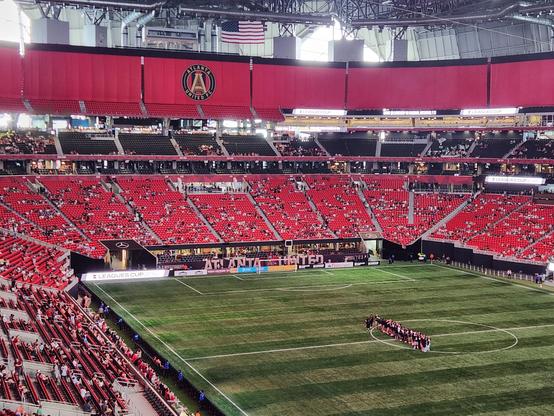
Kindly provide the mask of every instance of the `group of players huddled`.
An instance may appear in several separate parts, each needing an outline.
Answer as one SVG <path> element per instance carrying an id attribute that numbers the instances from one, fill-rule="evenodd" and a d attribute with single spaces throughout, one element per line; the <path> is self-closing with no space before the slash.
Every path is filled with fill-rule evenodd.
<path id="1" fill-rule="evenodd" d="M 366 328 L 369 332 L 375 326 L 379 331 L 404 343 L 411 346 L 414 350 L 418 349 L 423 352 L 427 352 L 430 351 L 431 343 L 431 338 L 417 331 L 405 327 L 398 322 L 390 319 L 385 319 L 377 315 L 369 315 L 365 321 Z"/>

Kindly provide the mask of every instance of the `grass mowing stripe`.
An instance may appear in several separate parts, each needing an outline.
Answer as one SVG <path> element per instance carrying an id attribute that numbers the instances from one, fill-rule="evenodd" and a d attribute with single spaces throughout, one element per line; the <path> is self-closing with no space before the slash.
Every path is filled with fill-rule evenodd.
<path id="1" fill-rule="evenodd" d="M 127 309 L 95 283 L 95 286 L 113 301 L 133 319 L 142 327 L 163 345 L 164 345 L 166 349 L 186 365 L 201 378 L 207 383 L 223 397 L 245 416 L 249 415 L 232 400 L 216 386 L 212 383 L 197 370 L 189 363 L 184 359 L 170 346 L 166 343 L 157 335 L 147 327 L 137 318 L 131 313 Z"/>
<path id="2" fill-rule="evenodd" d="M 201 296 L 188 288 L 168 280 L 160 282 L 105 283 L 99 285 L 154 333 L 158 339 L 135 324 L 156 349 L 168 355 L 174 366 L 186 370 L 192 382 L 205 389 L 210 398 L 227 416 L 244 416 L 238 409 L 194 371 L 191 366 L 222 391 L 251 416 L 359 415 L 380 414 L 388 416 L 403 414 L 413 416 L 455 414 L 465 405 L 473 409 L 465 414 L 534 416 L 554 414 L 554 400 L 537 400 L 535 406 L 498 403 L 505 395 L 542 388 L 551 377 L 551 367 L 534 364 L 537 359 L 554 360 L 554 319 L 550 312 L 554 307 L 554 297 L 538 295 L 539 290 L 517 290 L 513 283 L 434 265 L 396 265 L 383 267 L 334 270 L 332 275 L 318 271 L 240 275 L 242 281 L 233 276 L 210 276 L 194 280 L 193 288 L 210 295 Z M 411 352 L 368 340 L 361 321 L 370 312 L 401 321 L 424 320 L 410 325 L 434 338 L 432 350 L 459 351 L 460 355 Z M 509 335 L 493 329 L 428 321 L 434 319 L 447 319 L 481 323 L 513 332 L 520 341 L 515 348 L 488 354 L 469 353 L 508 347 L 512 339 Z M 310 348 L 329 344 L 345 344 L 332 347 Z M 232 294 L 221 294 L 229 290 L 246 290 Z M 108 302 L 114 302 L 92 285 Z M 113 309 L 127 317 L 117 304 Z M 419 403 L 428 403 L 430 412 Z M 276 289 L 294 287 L 295 291 Z M 168 350 L 169 345 L 181 358 Z M 350 289 L 336 289 L 351 284 Z M 414 278 L 415 283 L 402 277 Z"/>
<path id="3" fill-rule="evenodd" d="M 372 340 L 318 345 L 299 347 L 286 348 L 266 350 L 245 352 L 228 354 L 224 354 L 196 357 L 189 357 L 185 359 L 188 361 L 228 357 L 243 356 L 265 354 L 286 352 L 325 348 L 364 344 L 370 344 L 380 342 L 380 340 L 372 339 Z M 493 328 L 481 330 L 456 332 L 452 333 L 435 334 L 431 335 L 432 338 L 441 337 L 467 335 L 496 332 L 524 330 L 543 328 L 550 327 L 554 327 L 554 324 L 545 324 L 545 325 L 505 328 Z M 432 349 L 431 352 L 435 352 Z"/>

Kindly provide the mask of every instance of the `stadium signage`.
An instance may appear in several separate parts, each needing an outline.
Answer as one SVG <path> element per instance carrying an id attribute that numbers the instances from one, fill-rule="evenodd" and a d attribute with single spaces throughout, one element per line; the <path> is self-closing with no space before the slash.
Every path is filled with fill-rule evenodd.
<path id="1" fill-rule="evenodd" d="M 232 257 L 231 258 L 219 259 L 206 259 L 204 265 L 204 269 L 209 270 L 217 270 L 227 268 L 254 267 L 262 266 L 260 257 Z M 292 255 L 273 258 L 270 259 L 273 266 L 296 265 L 312 265 L 324 263 L 324 256 L 319 254 L 315 255 L 305 255 L 300 254 L 296 255 Z M 267 266 L 269 264 L 263 264 L 263 266 Z M 268 259 L 262 259 L 266 261 Z"/>
<path id="2" fill-rule="evenodd" d="M 174 271 L 174 275 L 175 277 L 188 276 L 192 276 L 207 275 L 207 271 L 205 270 L 176 270 Z"/>
<path id="3" fill-rule="evenodd" d="M 333 269 L 342 268 L 351 268 L 355 265 L 354 264 L 353 262 L 328 262 L 330 263 L 325 263 L 325 268 Z"/>
<path id="4" fill-rule="evenodd" d="M 195 64 L 188 67 L 185 71 L 182 78 L 182 84 L 185 94 L 190 98 L 196 101 L 202 101 L 206 100 L 212 96 L 215 90 L 216 85 L 215 76 L 208 66 L 200 64 Z"/>
<path id="5" fill-rule="evenodd" d="M 166 270 L 155 269 L 157 270 L 143 270 L 129 271 L 109 272 L 105 272 L 85 273 L 81 276 L 83 281 L 94 281 L 117 280 L 130 280 L 152 278 L 159 278 L 168 276 L 169 272 Z"/>
<path id="6" fill-rule="evenodd" d="M 541 185 L 545 183 L 545 178 L 535 177 L 508 176 L 488 176 L 485 179 L 485 183 L 509 184 L 528 185 Z"/>

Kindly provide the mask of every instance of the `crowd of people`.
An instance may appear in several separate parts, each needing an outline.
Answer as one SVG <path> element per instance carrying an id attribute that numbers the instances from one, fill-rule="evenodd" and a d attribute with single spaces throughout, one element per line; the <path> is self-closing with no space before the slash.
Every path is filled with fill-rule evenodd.
<path id="1" fill-rule="evenodd" d="M 415 350 L 419 350 L 423 352 L 429 352 L 431 345 L 431 338 L 428 336 L 422 333 L 403 326 L 402 324 L 391 319 L 387 319 L 383 318 L 378 315 L 371 315 L 366 318 L 365 324 L 368 331 L 370 331 L 375 327 L 381 332 L 393 338 L 410 346 Z"/>
<path id="2" fill-rule="evenodd" d="M 0 154 L 34 154 L 55 153 L 54 142 L 54 137 L 46 133 L 35 134 L 27 133 L 17 133 L 13 131 L 8 131 L 0 134 Z"/>

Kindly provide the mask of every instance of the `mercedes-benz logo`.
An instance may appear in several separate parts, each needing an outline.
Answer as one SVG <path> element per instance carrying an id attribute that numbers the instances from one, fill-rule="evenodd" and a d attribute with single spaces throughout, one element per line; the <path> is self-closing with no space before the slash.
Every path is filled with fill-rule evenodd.
<path id="1" fill-rule="evenodd" d="M 129 248 L 129 244 L 125 242 L 118 242 L 114 245 L 118 248 Z"/>

